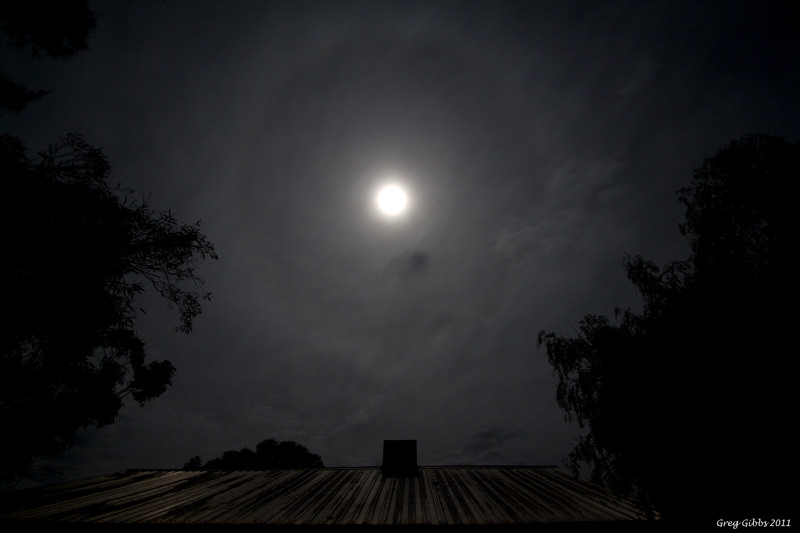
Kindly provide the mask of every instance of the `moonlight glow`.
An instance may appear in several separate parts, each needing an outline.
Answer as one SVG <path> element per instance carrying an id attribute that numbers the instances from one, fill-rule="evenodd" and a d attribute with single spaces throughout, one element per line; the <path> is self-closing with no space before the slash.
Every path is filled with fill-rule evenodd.
<path id="1" fill-rule="evenodd" d="M 388 185 L 381 188 L 378 193 L 376 199 L 377 205 L 380 211 L 386 215 L 391 216 L 399 215 L 407 208 L 407 195 L 398 185 Z"/>

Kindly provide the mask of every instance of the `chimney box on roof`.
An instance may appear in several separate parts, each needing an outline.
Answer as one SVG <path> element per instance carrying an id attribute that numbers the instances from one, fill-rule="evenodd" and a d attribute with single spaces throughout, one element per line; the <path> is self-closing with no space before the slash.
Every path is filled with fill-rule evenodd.
<path id="1" fill-rule="evenodd" d="M 384 440 L 383 451 L 383 462 L 381 471 L 385 477 L 415 477 L 419 475 L 419 469 L 417 463 L 417 440 Z"/>

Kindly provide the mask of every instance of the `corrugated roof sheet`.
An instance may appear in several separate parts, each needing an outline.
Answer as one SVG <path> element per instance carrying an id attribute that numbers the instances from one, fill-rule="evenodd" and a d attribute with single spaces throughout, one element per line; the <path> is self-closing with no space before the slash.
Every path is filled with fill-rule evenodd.
<path id="1" fill-rule="evenodd" d="M 332 468 L 308 470 L 232 471 L 129 471 L 11 493 L 0 499 L 0 521 L 36 521 L 118 523 L 232 524 L 236 523 L 370 525 L 408 524 L 516 524 L 641 520 L 647 517 L 633 499 L 621 498 L 598 486 L 571 476 L 557 467 L 420 467 L 419 477 L 383 477 L 378 468 Z"/>

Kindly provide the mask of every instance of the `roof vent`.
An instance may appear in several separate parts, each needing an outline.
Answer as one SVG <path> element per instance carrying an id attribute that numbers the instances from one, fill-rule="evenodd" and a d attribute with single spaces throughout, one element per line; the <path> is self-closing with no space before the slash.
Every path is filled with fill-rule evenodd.
<path id="1" fill-rule="evenodd" d="M 417 440 L 384 440 L 383 449 L 383 463 L 381 469 L 384 477 L 417 477 L 419 474 L 419 469 L 417 463 Z"/>

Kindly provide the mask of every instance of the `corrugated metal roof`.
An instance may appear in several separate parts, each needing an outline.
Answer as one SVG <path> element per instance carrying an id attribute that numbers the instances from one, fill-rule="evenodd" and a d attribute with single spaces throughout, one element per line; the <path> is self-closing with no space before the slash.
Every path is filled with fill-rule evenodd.
<path id="1" fill-rule="evenodd" d="M 384 477 L 378 468 L 333 468 L 306 470 L 226 471 L 130 471 L 10 493 L 0 500 L 0 521 L 25 521 L 115 523 L 235 524 L 239 523 L 369 525 L 409 524 L 517 524 L 641 520 L 647 517 L 634 500 L 619 497 L 600 487 L 569 475 L 557 467 L 420 467 L 419 477 Z"/>

